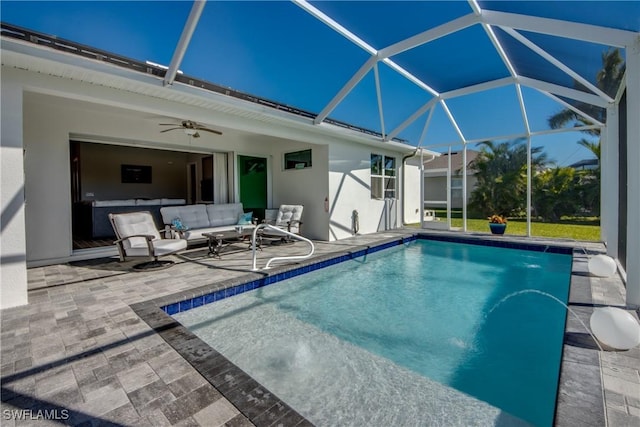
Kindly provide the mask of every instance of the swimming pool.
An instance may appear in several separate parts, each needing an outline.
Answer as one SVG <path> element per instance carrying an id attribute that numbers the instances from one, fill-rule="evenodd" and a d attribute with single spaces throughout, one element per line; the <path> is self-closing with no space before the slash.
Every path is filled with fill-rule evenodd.
<path id="1" fill-rule="evenodd" d="M 516 292 L 534 288 L 566 301 L 572 257 L 565 255 L 423 240 L 412 243 L 377 253 L 174 315 L 185 326 L 317 425 L 493 424 L 510 419 L 510 414 L 537 425 L 552 425 L 565 319 L 565 308 L 540 294 Z"/>

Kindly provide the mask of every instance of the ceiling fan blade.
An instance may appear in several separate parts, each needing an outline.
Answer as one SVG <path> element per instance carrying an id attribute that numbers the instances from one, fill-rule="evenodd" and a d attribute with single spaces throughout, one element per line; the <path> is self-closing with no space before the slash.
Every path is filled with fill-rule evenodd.
<path id="1" fill-rule="evenodd" d="M 162 133 L 174 130 L 181 129 L 183 128 L 181 127 L 176 127 L 168 129 L 167 129 L 160 131 Z"/>
<path id="2" fill-rule="evenodd" d="M 207 128 L 201 127 L 196 128 L 199 130 L 205 131 L 216 134 L 221 135 L 222 135 L 222 132 L 215 130 Z"/>
<path id="3" fill-rule="evenodd" d="M 179 124 L 173 123 L 159 123 L 159 125 L 164 126 L 180 126 Z"/>

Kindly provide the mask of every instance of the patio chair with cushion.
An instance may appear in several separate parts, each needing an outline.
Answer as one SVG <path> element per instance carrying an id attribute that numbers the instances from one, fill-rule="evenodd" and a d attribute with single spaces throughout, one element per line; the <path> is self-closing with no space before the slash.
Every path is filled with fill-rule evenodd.
<path id="1" fill-rule="evenodd" d="M 175 253 L 187 248 L 187 241 L 183 239 L 162 239 L 150 212 L 141 211 L 131 213 L 109 214 L 109 219 L 113 227 L 117 239 L 114 243 L 118 248 L 120 256 L 120 261 L 125 261 L 126 257 L 147 257 L 152 260 L 134 266 L 134 270 L 154 270 L 168 267 L 175 262 L 168 260 L 158 261 L 158 257 Z"/>
<path id="2" fill-rule="evenodd" d="M 265 218 L 264 223 L 271 225 L 294 234 L 301 234 L 301 228 L 303 223 L 301 220 L 303 209 L 303 205 L 286 205 L 282 204 L 278 209 L 265 209 Z M 281 237 L 283 241 L 290 242 L 292 237 L 284 233 L 279 233 L 277 230 L 269 229 L 264 231 L 265 236 L 270 236 Z"/>

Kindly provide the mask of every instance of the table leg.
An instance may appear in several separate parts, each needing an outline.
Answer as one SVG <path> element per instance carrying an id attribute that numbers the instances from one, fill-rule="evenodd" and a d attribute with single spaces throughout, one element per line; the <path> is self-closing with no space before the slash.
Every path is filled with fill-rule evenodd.
<path id="1" fill-rule="evenodd" d="M 218 235 L 214 236 L 209 236 L 208 241 L 209 252 L 208 254 L 209 256 L 213 256 L 219 258 L 221 258 L 221 249 L 223 244 L 221 235 Z"/>

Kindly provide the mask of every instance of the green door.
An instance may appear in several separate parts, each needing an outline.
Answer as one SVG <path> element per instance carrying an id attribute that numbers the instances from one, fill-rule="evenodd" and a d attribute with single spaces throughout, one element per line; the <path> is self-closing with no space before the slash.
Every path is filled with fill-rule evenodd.
<path id="1" fill-rule="evenodd" d="M 264 211 L 267 206 L 267 159 L 258 157 L 238 156 L 239 189 L 240 195 L 240 200 L 243 204 L 245 212 L 253 211 L 253 215 L 261 220 L 264 218 Z"/>

